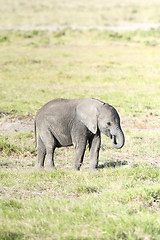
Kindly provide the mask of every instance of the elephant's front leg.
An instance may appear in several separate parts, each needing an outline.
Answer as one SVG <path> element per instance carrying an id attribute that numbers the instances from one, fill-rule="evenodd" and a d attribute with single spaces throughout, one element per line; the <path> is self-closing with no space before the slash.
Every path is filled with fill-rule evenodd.
<path id="1" fill-rule="evenodd" d="M 84 155 L 86 147 L 86 140 L 85 142 L 81 142 L 77 144 L 76 143 L 75 150 L 75 158 L 74 165 L 74 169 L 79 171 L 81 166 L 83 162 Z"/>
<path id="2" fill-rule="evenodd" d="M 97 133 L 92 139 L 91 138 L 89 142 L 90 156 L 90 170 L 93 171 L 97 170 L 98 166 L 99 152 L 101 144 L 101 138 L 100 133 Z"/>

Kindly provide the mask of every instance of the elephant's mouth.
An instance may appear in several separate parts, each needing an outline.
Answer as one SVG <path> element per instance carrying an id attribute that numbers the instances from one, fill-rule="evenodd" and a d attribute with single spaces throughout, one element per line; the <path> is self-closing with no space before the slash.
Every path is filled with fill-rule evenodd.
<path id="1" fill-rule="evenodd" d="M 112 140 L 113 144 L 117 145 L 117 143 L 116 136 L 114 135 L 110 138 L 112 139 L 113 137 L 113 142 Z"/>
<path id="2" fill-rule="evenodd" d="M 110 132 L 110 130 L 107 130 L 106 136 L 107 135 L 111 140 L 113 136 L 112 135 Z"/>

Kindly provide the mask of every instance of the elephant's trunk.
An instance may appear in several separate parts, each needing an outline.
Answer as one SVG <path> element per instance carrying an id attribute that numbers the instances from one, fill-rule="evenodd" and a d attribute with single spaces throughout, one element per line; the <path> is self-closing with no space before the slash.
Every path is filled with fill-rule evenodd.
<path id="1" fill-rule="evenodd" d="M 117 134 L 113 136 L 112 135 L 112 140 L 113 142 L 112 143 L 114 148 L 119 149 L 123 147 L 125 142 L 125 138 L 122 130 L 120 130 L 122 129 L 118 130 Z"/>

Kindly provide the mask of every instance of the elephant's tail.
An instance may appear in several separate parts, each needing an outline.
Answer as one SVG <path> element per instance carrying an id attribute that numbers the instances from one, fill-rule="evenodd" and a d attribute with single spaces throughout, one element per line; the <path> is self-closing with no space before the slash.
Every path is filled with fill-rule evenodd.
<path id="1" fill-rule="evenodd" d="M 37 141 L 36 128 L 36 120 L 34 120 L 34 131 L 35 143 L 35 149 L 37 146 Z"/>

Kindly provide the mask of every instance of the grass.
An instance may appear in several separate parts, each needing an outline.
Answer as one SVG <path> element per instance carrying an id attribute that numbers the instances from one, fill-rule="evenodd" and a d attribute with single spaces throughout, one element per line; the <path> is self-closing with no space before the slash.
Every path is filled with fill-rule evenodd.
<path id="1" fill-rule="evenodd" d="M 153 113 L 159 114 L 159 90 L 160 85 L 159 80 L 159 57 L 157 54 L 157 48 L 152 46 L 146 46 L 145 40 L 152 32 L 144 35 L 140 32 L 131 33 L 131 39 L 127 41 L 126 33 L 122 34 L 121 38 L 115 34 L 114 38 L 111 33 L 100 33 L 96 31 L 85 32 L 73 31 L 66 29 L 64 36 L 53 33 L 39 31 L 33 32 L 1 32 L 9 40 L 1 43 L 0 53 L 2 57 L 0 74 L 1 84 L 0 88 L 2 101 L 1 106 L 2 111 L 16 115 L 25 116 L 30 113 L 34 114 L 43 104 L 51 99 L 58 97 L 72 98 L 87 97 L 96 97 L 112 104 L 125 115 L 131 115 L 138 116 L 153 109 Z M 157 43 L 157 47 L 159 47 L 159 36 L 156 32 L 154 38 Z M 44 42 L 45 37 L 48 41 Z"/>
<path id="2" fill-rule="evenodd" d="M 156 166 L 159 156 L 159 135 L 155 135 L 151 132 L 134 130 L 134 132 L 127 130 L 126 135 L 126 145 L 122 150 L 118 151 L 112 149 L 110 141 L 103 136 L 99 167 L 99 171 L 93 174 L 89 172 L 88 149 L 81 171 L 77 173 L 72 170 L 72 165 L 74 152 L 72 147 L 68 148 L 63 148 L 56 151 L 55 160 L 57 171 L 38 171 L 33 168 L 36 158 L 35 153 L 27 150 L 34 146 L 33 141 L 33 135 L 30 133 L 23 133 L 9 134 L 4 136 L 5 142 L 4 147 L 1 152 L 0 167 L 1 165 L 0 176 L 0 239 L 104 239 L 159 239 L 160 235 L 159 231 L 160 227 L 159 208 L 160 204 L 160 171 Z M 21 152 L 12 151 L 12 142 Z M 11 151 L 5 150 L 10 145 Z"/>
<path id="3" fill-rule="evenodd" d="M 31 133 L 20 133 L 9 136 L 11 135 L 0 136 L 0 151 L 4 156 L 9 155 L 7 156 L 16 154 L 20 155 L 30 153 L 30 154 L 34 154 L 35 152 L 35 150 L 33 146 L 32 147 L 33 141 L 33 134 Z"/>
<path id="4" fill-rule="evenodd" d="M 142 0 L 141 1 L 135 0 L 129 0 L 131 1 L 124 0 L 120 2 L 117 0 L 110 2 L 103 0 L 97 1 L 99 0 L 89 1 L 82 0 L 81 2 L 76 2 L 72 0 L 68 1 L 53 1 L 49 0 L 45 1 L 45 3 L 39 0 L 33 3 L 29 1 L 21 0 L 17 0 L 6 5 L 4 0 L 1 0 L 0 3 L 1 7 L 0 12 L 0 20 L 2 27 L 22 26 L 26 27 L 27 26 L 67 26 L 67 27 L 72 25 L 79 26 L 102 26 L 115 25 L 126 22 L 133 23 L 137 22 L 140 23 L 159 23 L 159 11 L 160 3 L 155 0 L 150 1 Z"/>
<path id="5" fill-rule="evenodd" d="M 2 192 L 3 197 L 0 202 L 1 208 L 0 209 L 1 218 L 6 220 L 2 222 L 0 234 L 1 239 L 9 239 L 13 236 L 13 239 L 31 239 L 45 239 L 47 237 L 53 239 L 102 239 L 106 238 L 111 239 L 144 239 L 144 237 L 151 239 L 158 239 L 160 235 L 159 228 L 159 202 L 160 196 L 159 179 L 159 170 L 145 165 L 133 165 L 132 168 L 123 168 L 119 167 L 115 169 L 111 168 L 104 169 L 93 175 L 86 171 L 77 173 L 70 171 L 62 170 L 55 172 L 36 172 L 31 170 L 23 171 L 23 170 L 11 172 L 11 170 L 0 171 L 1 184 L 4 189 Z"/>
<path id="6" fill-rule="evenodd" d="M 159 128 L 160 110 L 159 106 L 160 98 L 159 92 L 160 86 L 159 78 L 160 60 L 159 53 L 160 43 L 158 30 L 117 33 L 96 30 L 80 31 L 67 28 L 56 32 L 42 31 L 24 31 L 6 30 L 0 31 L 0 53 L 1 57 L 0 72 L 0 96 L 1 100 L 0 113 L 0 124 L 6 121 L 33 119 L 38 109 L 46 102 L 57 97 L 74 98 L 95 97 L 112 104 L 119 112 L 127 144 L 121 150 L 117 151 L 112 148 L 110 140 L 102 135 L 102 146 L 100 154 L 99 169 L 97 173 L 93 174 L 89 172 L 89 153 L 87 148 L 84 163 L 80 172 L 76 173 L 72 169 L 74 151 L 73 147 L 57 149 L 55 155 L 55 163 L 58 171 L 37 171 L 33 168 L 37 157 L 34 142 L 33 132 L 7 133 L 0 135 L 0 239 L 4 240 L 9 239 L 108 239 L 115 240 L 124 239 L 131 240 L 160 240 L 160 219 L 159 215 L 160 199 L 159 143 L 160 135 Z M 26 15 L 24 14 L 21 24 L 24 24 L 26 17 L 30 10 L 28 3 L 22 1 L 14 7 L 18 13 L 23 4 L 26 8 Z M 20 20 L 15 15 L 12 4 L 5 5 L 14 24 Z M 47 1 L 44 6 L 40 5 L 36 13 L 36 17 L 46 11 L 51 3 Z M 134 8 L 129 8 L 135 17 L 146 9 L 139 10 L 135 1 Z M 150 14 L 155 7 L 147 9 L 146 19 L 150 19 Z M 9 17 L 4 19 L 4 26 L 9 25 Z M 77 25 L 79 20 L 81 15 L 77 15 Z M 7 12 L 0 14 L 1 19 Z M 55 9 L 60 9 L 58 2 Z M 93 10 L 95 5 L 97 1 L 93 1 Z M 37 10 L 37 1 L 34 6 Z M 157 17 L 155 13 L 155 23 Z"/>

